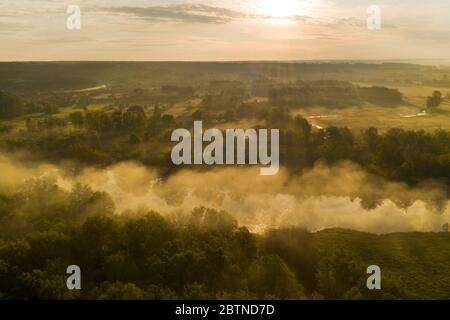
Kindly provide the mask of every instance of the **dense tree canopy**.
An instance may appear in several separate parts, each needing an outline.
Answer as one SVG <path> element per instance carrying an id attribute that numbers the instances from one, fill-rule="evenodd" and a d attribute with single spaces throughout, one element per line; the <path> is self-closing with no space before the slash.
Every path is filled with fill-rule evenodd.
<path id="1" fill-rule="evenodd" d="M 115 215 L 109 195 L 92 191 L 87 186 L 77 185 L 71 192 L 63 191 L 51 181 L 44 179 L 33 183 L 20 193 L 0 195 L 0 299 L 230 299 L 302 299 L 306 298 L 351 299 L 379 299 L 450 298 L 443 281 L 449 276 L 447 268 L 429 273 L 430 266 L 445 264 L 450 258 L 449 233 L 398 234 L 379 236 L 344 230 L 330 230 L 314 233 L 298 228 L 272 230 L 262 235 L 251 234 L 246 228 L 240 227 L 228 213 L 205 208 L 196 208 L 184 224 L 170 222 L 155 212 L 136 216 L 128 214 Z M 374 292 L 366 288 L 366 267 L 374 261 L 383 265 L 383 290 Z M 66 267 L 73 264 L 79 265 L 82 271 L 82 290 L 69 291 L 66 287 Z M 411 259 L 418 258 L 421 262 L 410 264 Z M 407 280 L 404 273 L 412 275 Z"/>

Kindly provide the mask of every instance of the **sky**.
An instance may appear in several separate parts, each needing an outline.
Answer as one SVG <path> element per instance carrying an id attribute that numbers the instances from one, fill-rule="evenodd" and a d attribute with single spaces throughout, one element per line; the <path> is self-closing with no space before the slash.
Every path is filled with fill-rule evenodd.
<path id="1" fill-rule="evenodd" d="M 39 0 L 0 0 L 0 61 L 107 60 L 124 61 L 210 61 L 343 59 L 348 60 L 389 59 L 450 59 L 450 0 L 214 0 Z M 81 29 L 69 31 L 66 20 L 72 15 L 66 11 L 69 5 L 78 5 L 81 11 Z M 372 4 L 380 7 L 381 27 L 378 31 L 367 28 L 368 9 Z"/>

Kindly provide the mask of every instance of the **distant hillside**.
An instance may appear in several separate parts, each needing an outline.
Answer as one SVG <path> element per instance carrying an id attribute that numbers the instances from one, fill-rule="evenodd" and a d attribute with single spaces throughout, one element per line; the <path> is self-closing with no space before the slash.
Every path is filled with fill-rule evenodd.
<path id="1" fill-rule="evenodd" d="M 186 82 L 192 83 L 217 79 L 229 79 L 252 80 L 260 78 L 271 78 L 295 80 L 320 80 L 329 79 L 382 84 L 399 82 L 405 84 L 418 82 L 431 84 L 437 82 L 441 85 L 450 85 L 449 80 L 445 80 L 450 71 L 449 67 L 436 67 L 419 65 L 395 63 L 326 63 L 249 62 L 46 62 L 8 63 L 0 63 L 0 88 L 4 89 L 27 90 L 36 90 L 81 89 L 103 84 L 125 86 L 153 85 Z"/>

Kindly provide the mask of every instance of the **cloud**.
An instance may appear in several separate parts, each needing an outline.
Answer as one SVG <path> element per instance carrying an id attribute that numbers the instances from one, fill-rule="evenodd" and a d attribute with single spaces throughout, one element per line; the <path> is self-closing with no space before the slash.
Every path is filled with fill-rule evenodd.
<path id="1" fill-rule="evenodd" d="M 439 31 L 421 30 L 409 30 L 405 32 L 405 36 L 410 39 L 414 41 L 419 41 L 425 43 L 429 43 L 433 44 L 440 43 L 448 43 L 450 40 L 450 32 L 446 30 Z"/>
<path id="2" fill-rule="evenodd" d="M 28 31 L 32 29 L 32 27 L 31 26 L 19 23 L 12 22 L 0 21 L 0 31 L 1 33 L 8 32 L 13 32 Z"/>
<path id="3" fill-rule="evenodd" d="M 365 28 L 366 24 L 366 21 L 362 19 L 354 17 L 338 18 L 314 18 L 306 16 L 295 16 L 291 18 L 300 23 L 305 24 L 309 24 L 327 27 L 335 29 L 341 27 L 350 27 Z"/>
<path id="4" fill-rule="evenodd" d="M 180 4 L 182 5 L 162 6 L 140 7 L 113 7 L 105 9 L 106 11 L 130 15 L 146 20 L 165 21 L 177 22 L 198 23 L 206 23 L 221 24 L 229 22 L 237 18 L 241 18 L 247 16 L 243 13 L 228 9 L 199 4 Z"/>

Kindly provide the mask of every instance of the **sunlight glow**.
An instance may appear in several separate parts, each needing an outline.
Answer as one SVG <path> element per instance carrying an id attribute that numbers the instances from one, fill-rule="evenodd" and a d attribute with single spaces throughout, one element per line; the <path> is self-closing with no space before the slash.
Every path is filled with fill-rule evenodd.
<path id="1" fill-rule="evenodd" d="M 275 18 L 285 18 L 291 16 L 300 15 L 302 12 L 302 7 L 298 0 L 260 0 L 260 7 L 263 14 L 269 15 Z"/>

